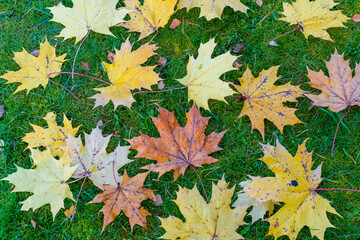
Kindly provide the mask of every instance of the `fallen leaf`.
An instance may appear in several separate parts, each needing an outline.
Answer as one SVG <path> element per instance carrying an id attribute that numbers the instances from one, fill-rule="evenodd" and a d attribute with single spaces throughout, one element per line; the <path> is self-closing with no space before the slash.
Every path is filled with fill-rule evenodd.
<path id="1" fill-rule="evenodd" d="M 25 49 L 21 52 L 15 52 L 14 61 L 19 65 L 21 69 L 17 71 L 9 71 L 5 74 L 0 77 L 7 80 L 6 84 L 18 82 L 22 84 L 15 90 L 14 94 L 25 89 L 28 92 L 33 89 L 38 87 L 40 85 L 45 88 L 49 81 L 49 78 L 54 78 L 59 74 L 52 74 L 48 77 L 47 75 L 54 72 L 60 72 L 61 70 L 62 63 L 65 62 L 65 58 L 66 54 L 57 57 L 56 55 L 55 48 L 51 46 L 46 38 L 44 43 L 40 43 L 40 53 L 38 57 L 35 57 L 28 53 Z"/>
<path id="2" fill-rule="evenodd" d="M 244 191 L 249 197 L 257 199 L 257 203 L 262 203 L 271 200 L 286 203 L 274 215 L 269 218 L 270 227 L 268 235 L 274 236 L 276 239 L 283 235 L 287 235 L 291 240 L 295 240 L 300 230 L 305 226 L 309 227 L 311 235 L 323 240 L 325 230 L 329 227 L 334 227 L 328 220 L 326 212 L 337 214 L 336 210 L 332 208 L 329 202 L 316 193 L 316 189 L 322 180 L 321 175 L 321 165 L 314 170 L 311 170 L 313 164 L 312 159 L 312 153 L 307 152 L 305 145 L 306 141 L 299 145 L 297 153 L 294 157 L 277 141 L 276 147 L 262 144 L 264 155 L 260 160 L 267 164 L 271 171 L 275 173 L 275 177 L 252 177 L 252 182 L 244 187 Z"/>
<path id="3" fill-rule="evenodd" d="M 159 172 L 159 177 L 169 171 L 174 170 L 174 181 L 178 178 L 180 174 L 184 175 L 186 169 L 191 165 L 195 167 L 200 167 L 204 164 L 210 164 L 219 160 L 208 155 L 221 149 L 218 145 L 225 132 L 217 133 L 214 132 L 205 137 L 205 131 L 209 118 L 202 117 L 199 110 L 194 105 L 186 115 L 187 119 L 187 123 L 185 127 L 180 127 L 175 117 L 173 112 L 170 112 L 163 108 L 159 107 L 159 118 L 151 117 L 160 134 L 160 138 L 152 138 L 141 133 L 141 136 L 126 140 L 133 146 L 130 148 L 139 151 L 135 158 L 145 158 L 158 161 L 158 163 L 143 167 L 141 168 L 156 172 Z"/>
<path id="4" fill-rule="evenodd" d="M 76 212 L 76 211 L 73 204 L 68 208 L 70 209 L 66 209 L 64 212 L 64 214 L 67 218 L 71 219 L 74 214 L 75 216 Z"/>
<path id="5" fill-rule="evenodd" d="M 235 187 L 228 189 L 228 184 L 225 182 L 224 177 L 216 184 L 218 185 L 212 184 L 212 191 L 210 203 L 206 203 L 196 187 L 196 186 L 191 190 L 181 187 L 177 193 L 177 199 L 174 201 L 178 206 L 186 221 L 184 222 L 178 218 L 171 216 L 167 218 L 159 218 L 161 221 L 161 227 L 165 229 L 166 233 L 160 238 L 165 239 L 190 239 L 213 239 L 242 239 L 244 238 L 235 231 L 240 225 L 244 225 L 245 223 L 243 219 L 246 214 L 247 205 L 246 207 L 241 206 L 231 209 L 230 206 Z"/>
<path id="6" fill-rule="evenodd" d="M 360 22 L 360 14 L 355 14 L 352 18 L 352 20 L 356 22 Z"/>
<path id="7" fill-rule="evenodd" d="M 202 107 L 207 110 L 209 110 L 208 102 L 209 98 L 225 101 L 225 97 L 235 93 L 229 86 L 230 84 L 220 80 L 219 77 L 226 72 L 233 70 L 233 62 L 239 57 L 233 56 L 228 52 L 216 57 L 212 59 L 211 56 L 216 46 L 214 39 L 212 39 L 208 42 L 200 45 L 198 52 L 198 56 L 196 59 L 191 55 L 187 67 L 187 75 L 183 78 L 177 80 L 182 84 L 188 87 L 188 101 L 193 100 L 197 104 L 199 108 Z"/>
<path id="8" fill-rule="evenodd" d="M 141 202 L 149 198 L 156 201 L 156 196 L 154 195 L 153 190 L 147 189 L 142 187 L 146 178 L 148 173 L 142 173 L 137 175 L 132 178 L 129 178 L 125 170 L 121 183 L 117 187 L 104 185 L 102 187 L 105 191 L 95 196 L 95 197 L 90 203 L 98 203 L 103 202 L 105 203 L 104 207 L 99 211 L 104 213 L 104 221 L 102 231 L 103 232 L 107 225 L 114 221 L 117 216 L 118 216 L 122 210 L 128 218 L 130 222 L 131 230 L 132 231 L 135 224 L 137 224 L 146 228 L 146 216 L 151 215 L 150 213 L 141 206 Z"/>
<path id="9" fill-rule="evenodd" d="M 298 86 L 294 86 L 289 83 L 282 85 L 275 86 L 274 83 L 278 80 L 277 73 L 279 66 L 275 66 L 261 72 L 257 78 L 255 78 L 248 67 L 243 75 L 239 80 L 241 85 L 233 85 L 246 99 L 239 118 L 245 115 L 249 116 L 250 120 L 252 123 L 252 129 L 258 129 L 264 140 L 265 134 L 265 129 L 264 120 L 267 119 L 272 122 L 282 132 L 285 125 L 293 125 L 297 123 L 303 123 L 296 117 L 295 113 L 296 109 L 283 106 L 283 103 L 288 101 L 295 102 L 297 97 L 301 97 L 304 92 Z"/>
<path id="10" fill-rule="evenodd" d="M 243 44 L 236 44 L 236 45 L 232 51 L 233 53 L 237 53 L 236 54 L 241 52 L 246 46 Z"/>
<path id="11" fill-rule="evenodd" d="M 159 57 L 158 64 L 159 66 L 163 66 L 166 65 L 167 61 L 168 60 L 164 57 Z"/>
<path id="12" fill-rule="evenodd" d="M 33 219 L 31 219 L 31 223 L 34 229 L 36 229 L 37 224 L 36 223 Z"/>
<path id="13" fill-rule="evenodd" d="M 268 42 L 267 45 L 273 46 L 277 46 L 275 47 L 280 46 L 274 41 L 272 40 Z"/>
<path id="14" fill-rule="evenodd" d="M 168 0 L 164 1 L 152 0 L 145 0 L 142 6 L 138 0 L 124 0 L 125 7 L 119 8 L 123 10 L 129 11 L 129 16 L 132 18 L 125 23 L 121 23 L 120 26 L 127 28 L 132 32 L 136 31 L 141 33 L 139 39 L 140 40 L 146 37 L 156 31 L 161 27 L 164 27 L 167 23 L 170 17 L 174 12 L 174 8 L 178 0 Z"/>
<path id="15" fill-rule="evenodd" d="M 111 63 L 113 63 L 115 59 L 115 54 L 110 51 L 108 51 L 108 61 Z"/>
<path id="16" fill-rule="evenodd" d="M 220 18 L 224 8 L 227 6 L 231 7 L 234 11 L 240 11 L 246 13 L 249 8 L 247 7 L 238 0 L 214 0 L 210 1 L 196 0 L 180 0 L 177 6 L 177 10 L 178 9 L 186 8 L 188 12 L 191 8 L 200 7 L 201 9 L 199 18 L 200 17 L 205 16 L 206 20 L 208 21 L 214 18 Z"/>
<path id="17" fill-rule="evenodd" d="M 96 100 L 94 107 L 107 105 L 111 101 L 113 102 L 115 110 L 120 105 L 130 108 L 133 102 L 135 101 L 130 90 L 144 88 L 151 89 L 151 85 L 156 84 L 161 78 L 153 71 L 156 66 L 140 66 L 148 60 L 148 58 L 156 54 L 154 51 L 158 48 L 154 45 L 147 43 L 141 46 L 136 51 L 131 51 L 133 45 L 130 44 L 129 37 L 122 45 L 120 50 L 116 50 L 115 58 L 113 64 L 104 63 L 106 69 L 109 77 L 109 81 L 113 84 L 106 87 L 98 88 L 94 89 L 101 92 L 91 97 Z"/>
<path id="18" fill-rule="evenodd" d="M 60 23 L 65 26 L 58 36 L 59 37 L 64 37 L 64 40 L 74 37 L 76 38 L 75 43 L 77 43 L 87 35 L 89 30 L 99 33 L 114 36 L 110 31 L 108 27 L 124 22 L 124 18 L 128 13 L 128 11 L 124 9 L 116 10 L 116 6 L 119 0 L 72 0 L 73 4 L 73 8 L 65 7 L 60 3 L 56 6 L 48 8 L 53 15 L 52 21 Z"/>
<path id="19" fill-rule="evenodd" d="M 158 88 L 161 90 L 163 90 L 165 86 L 163 81 L 159 81 L 158 84 Z"/>
<path id="20" fill-rule="evenodd" d="M 239 68 L 243 65 L 237 60 L 235 62 L 234 60 L 233 67 L 235 68 Z"/>
<path id="21" fill-rule="evenodd" d="M 345 61 L 344 54 L 340 55 L 335 48 L 335 53 L 331 55 L 331 59 L 326 64 L 330 77 L 327 77 L 322 70 L 316 72 L 309 69 L 308 70 L 309 83 L 311 87 L 319 89 L 322 91 L 320 95 L 308 94 L 304 94 L 313 101 L 313 105 L 324 107 L 329 107 L 330 110 L 334 112 L 338 112 L 353 105 L 357 105 L 360 106 L 360 64 L 356 64 L 354 78 L 353 75 L 353 71 L 350 67 L 349 60 Z"/>
<path id="22" fill-rule="evenodd" d="M 64 127 L 58 126 L 56 120 L 56 115 L 50 111 L 43 119 L 47 122 L 48 128 L 43 128 L 36 125 L 30 124 L 33 128 L 35 132 L 26 133 L 22 140 L 28 144 L 27 148 L 34 148 L 42 146 L 50 149 L 51 153 L 55 156 L 61 156 L 63 153 L 62 147 L 66 146 L 66 140 L 70 134 L 73 136 L 78 132 L 79 126 L 77 128 L 73 128 L 70 121 L 66 118 L 65 113 L 63 120 Z"/>
<path id="23" fill-rule="evenodd" d="M 104 124 L 104 123 L 101 119 L 97 122 L 97 126 L 101 128 Z"/>
<path id="24" fill-rule="evenodd" d="M 30 53 L 30 54 L 35 57 L 38 57 L 40 53 L 40 50 L 35 50 Z"/>
<path id="25" fill-rule="evenodd" d="M 83 69 L 89 71 L 91 70 L 90 65 L 88 62 L 81 62 Z"/>
<path id="26" fill-rule="evenodd" d="M 284 12 L 282 13 L 286 17 L 278 19 L 280 20 L 288 22 L 292 25 L 295 24 L 300 25 L 304 34 L 307 39 L 309 35 L 326 40 L 333 41 L 330 36 L 326 31 L 326 29 L 336 27 L 345 27 L 342 22 L 346 22 L 349 18 L 341 13 L 341 10 L 331 11 L 330 10 L 339 3 L 333 3 L 333 0 L 318 0 L 310 2 L 309 0 L 298 0 L 292 4 L 285 2 L 283 4 Z"/>
<path id="27" fill-rule="evenodd" d="M 156 200 L 154 201 L 154 205 L 157 206 L 159 206 L 163 204 L 163 202 L 162 198 L 160 194 L 156 194 L 155 197 L 156 195 Z"/>
<path id="28" fill-rule="evenodd" d="M 256 0 L 257 5 L 261 7 L 263 4 L 263 0 Z"/>
<path id="29" fill-rule="evenodd" d="M 64 199 L 68 198 L 74 201 L 73 196 L 66 181 L 71 177 L 77 166 L 70 167 L 72 160 L 66 152 L 57 160 L 53 157 L 49 149 L 42 151 L 34 149 L 30 149 L 31 153 L 31 157 L 37 169 L 25 169 L 17 166 L 17 171 L 0 180 L 6 180 L 15 185 L 13 192 L 32 192 L 33 194 L 20 204 L 23 204 L 21 211 L 26 211 L 31 208 L 35 210 L 48 203 L 50 204 L 52 214 L 54 219 L 59 210 L 64 207 Z"/>
<path id="30" fill-rule="evenodd" d="M 180 21 L 179 20 L 175 18 L 175 20 L 174 18 L 170 25 L 170 29 L 176 29 L 174 28 L 178 27 L 178 25 L 182 22 Z"/>
<path id="31" fill-rule="evenodd" d="M 95 186 L 99 187 L 102 185 L 107 185 L 118 186 L 122 176 L 118 172 L 119 169 L 132 161 L 127 158 L 130 146 L 122 146 L 118 145 L 113 152 L 107 153 L 106 149 L 109 143 L 111 136 L 103 137 L 100 129 L 97 126 L 89 135 L 85 133 L 85 145 L 82 144 L 81 137 L 76 138 L 70 135 L 66 140 L 66 148 L 69 152 L 69 156 L 73 159 L 72 166 L 79 165 L 72 177 L 77 179 L 87 177 L 93 182 Z"/>

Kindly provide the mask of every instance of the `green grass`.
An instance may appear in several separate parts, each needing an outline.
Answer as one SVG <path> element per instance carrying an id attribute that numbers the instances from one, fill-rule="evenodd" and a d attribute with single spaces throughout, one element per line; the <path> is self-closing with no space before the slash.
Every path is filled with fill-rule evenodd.
<path id="1" fill-rule="evenodd" d="M 265 45 L 269 40 L 295 27 L 279 20 L 283 1 L 265 1 L 261 9 L 251 0 L 242 0 L 251 10 L 248 15 L 226 8 L 221 19 L 208 21 L 198 17 L 200 10 L 195 8 L 187 12 L 183 9 L 175 13 L 170 20 L 177 18 L 183 23 L 174 30 L 169 29 L 169 24 L 160 30 L 154 41 L 160 47 L 157 51 L 158 55 L 151 58 L 146 64 L 155 65 L 159 56 L 166 57 L 169 63 L 164 68 L 156 67 L 167 88 L 181 86 L 175 79 L 184 77 L 189 54 L 196 54 L 200 44 L 214 37 L 218 44 L 213 56 L 232 50 L 238 42 L 246 45 L 238 59 L 243 65 L 240 70 L 226 73 L 221 79 L 237 83 L 248 65 L 256 77 L 260 71 L 280 64 L 279 74 L 283 77 L 277 83 L 283 84 L 289 81 L 305 90 L 309 90 L 306 66 L 317 71 L 321 69 L 327 73 L 325 63 L 336 48 L 340 53 L 345 52 L 345 58 L 350 60 L 352 68 L 360 61 L 360 24 L 348 20 L 345 28 L 333 28 L 328 30 L 334 42 L 311 37 L 307 40 L 299 30 L 277 40 L 279 47 Z M 211 117 L 206 133 L 228 130 L 219 146 L 224 149 L 212 155 L 222 161 L 198 169 L 204 183 L 207 193 L 211 194 L 211 183 L 224 175 L 230 186 L 236 185 L 236 191 L 241 190 L 237 184 L 249 175 L 266 177 L 274 174 L 258 159 L 263 156 L 260 143 L 270 143 L 274 146 L 276 138 L 294 155 L 299 144 L 308 139 L 307 148 L 314 151 L 313 159 L 316 167 L 323 162 L 322 175 L 324 179 L 320 186 L 326 188 L 347 188 L 360 189 L 360 108 L 354 106 L 340 128 L 336 142 L 335 155 L 330 155 L 333 137 L 337 123 L 346 110 L 339 113 L 332 113 L 326 108 L 313 107 L 309 111 L 310 99 L 300 97 L 297 104 L 287 104 L 300 110 L 295 113 L 303 123 L 285 127 L 283 135 L 271 122 L 266 121 L 265 141 L 257 130 L 251 131 L 251 124 L 248 117 L 238 119 L 243 103 L 237 99 L 228 99 L 228 104 L 215 100 L 209 104 L 212 112 L 201 110 L 203 116 Z M 112 138 L 108 150 L 112 151 L 118 144 L 127 145 L 126 139 L 139 136 L 140 132 L 155 137 L 159 135 L 149 116 L 157 116 L 157 104 L 174 112 L 181 125 L 186 122 L 185 114 L 193 104 L 188 102 L 186 90 L 155 94 L 137 94 L 132 108 L 118 107 L 114 112 L 112 104 L 93 109 L 94 101 L 88 98 L 96 93 L 93 88 L 105 85 L 93 80 L 78 76 L 73 83 L 68 75 L 61 75 L 53 80 L 70 88 L 74 87 L 74 92 L 80 100 L 76 100 L 61 88 L 51 83 L 44 89 L 40 87 L 27 94 L 23 91 L 13 95 L 18 84 L 5 84 L 5 79 L 0 79 L 0 105 L 5 105 L 5 114 L 0 119 L 0 139 L 4 140 L 5 146 L 0 156 L 0 179 L 16 171 L 15 165 L 27 168 L 32 166 L 29 150 L 25 150 L 27 145 L 21 139 L 27 133 L 32 131 L 30 124 L 45 126 L 43 118 L 49 111 L 56 112 L 60 124 L 64 114 L 72 120 L 73 126 L 81 125 L 80 131 L 90 133 L 100 119 L 104 122 L 103 133 L 120 135 Z M 157 217 L 182 216 L 173 201 L 179 186 L 191 188 L 199 182 L 194 172 L 190 169 L 174 183 L 171 171 L 158 179 L 156 173 L 150 173 L 144 185 L 162 196 L 164 204 L 156 207 L 149 199 L 142 204 L 152 215 L 147 220 L 147 230 L 136 225 L 132 233 L 127 218 L 123 213 L 101 233 L 103 218 L 102 213 L 98 214 L 103 204 L 86 204 L 100 191 L 89 182 L 84 185 L 74 222 L 70 222 L 61 210 L 53 222 L 49 204 L 34 211 L 20 211 L 21 203 L 31 193 L 10 193 L 13 186 L 6 181 L 0 181 L 0 239 L 155 239 L 164 234 Z M 63 71 L 71 71 L 72 60 L 77 48 L 74 44 L 74 39 L 63 41 L 55 37 L 63 27 L 60 23 L 50 22 L 51 16 L 46 8 L 56 5 L 59 1 L 52 0 L 36 1 L 22 1 L 4 0 L 0 6 L 0 76 L 8 70 L 20 69 L 13 59 L 13 52 L 20 52 L 24 48 L 30 52 L 38 48 L 46 36 L 52 45 L 57 45 L 57 54 L 68 53 L 66 62 L 63 66 Z M 360 200 L 359 193 L 339 191 L 324 191 L 319 194 L 330 201 L 341 217 L 328 213 L 329 220 L 337 228 L 329 228 L 325 234 L 325 239 L 360 239 Z M 79 53 L 76 71 L 107 80 L 107 76 L 101 62 L 107 60 L 107 52 L 119 47 L 129 35 L 124 28 L 114 26 L 111 30 L 117 38 L 92 32 Z M 241 226 L 237 231 L 247 239 L 263 239 L 268 230 L 268 223 L 259 221 L 252 225 Z M 342 0 L 336 9 L 342 9 L 344 14 L 350 17 L 360 12 L 360 4 L 352 0 Z M 142 171 L 138 168 L 152 162 L 145 159 L 139 159 L 124 167 L 131 177 Z M 304 228 L 297 239 L 312 239 L 308 228 Z M 81 182 L 70 185 L 75 197 L 78 193 Z M 134 44 L 134 49 L 150 40 L 152 35 Z M 90 63 L 91 71 L 81 69 L 81 61 Z M 135 42 L 140 34 L 131 32 L 130 41 Z M 67 208 L 73 203 L 67 199 L 64 204 Z M 64 5 L 71 6 L 71 0 L 64 0 Z M 32 228 L 31 219 L 37 223 L 37 228 Z M 134 157 L 137 152 L 131 151 L 130 158 Z"/>

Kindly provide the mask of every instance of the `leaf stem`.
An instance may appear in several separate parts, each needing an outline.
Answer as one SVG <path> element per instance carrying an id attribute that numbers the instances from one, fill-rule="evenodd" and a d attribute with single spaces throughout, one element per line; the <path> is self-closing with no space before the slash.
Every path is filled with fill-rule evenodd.
<path id="1" fill-rule="evenodd" d="M 105 81 L 101 79 L 97 78 L 84 74 L 72 72 L 54 72 L 47 74 L 47 77 L 54 74 L 71 74 L 83 76 L 96 80 L 100 81 L 101 82 L 105 83 L 109 85 L 113 85 L 114 84 Z"/>
<path id="2" fill-rule="evenodd" d="M 317 188 L 319 189 L 315 189 L 315 191 L 319 191 L 330 190 L 339 190 L 346 191 L 359 192 L 360 194 L 360 190 L 351 189 L 339 188 Z"/>
<path id="3" fill-rule="evenodd" d="M 115 171 L 114 164 L 115 164 L 114 160 L 112 166 L 113 164 L 113 175 L 115 183 L 119 184 L 118 185 L 119 187 L 120 183 L 117 182 L 115 175 Z"/>
<path id="4" fill-rule="evenodd" d="M 71 218 L 71 222 L 72 222 L 75 215 L 77 206 L 79 199 L 81 193 L 86 179 L 88 178 L 86 177 L 85 176 L 83 181 L 79 192 L 77 198 L 74 208 L 73 214 Z"/>
<path id="5" fill-rule="evenodd" d="M 351 105 L 350 105 L 347 112 L 344 114 L 338 123 L 337 126 L 334 138 L 331 150 L 331 155 L 334 155 L 334 150 L 335 142 L 338 130 L 341 123 L 344 118 L 349 112 L 351 109 Z"/>
<path id="6" fill-rule="evenodd" d="M 291 33 L 295 31 L 299 28 L 300 28 L 300 25 L 296 25 L 298 26 L 292 30 L 281 35 L 276 37 L 268 42 L 268 44 L 273 41 L 274 41 L 279 38 L 286 35 Z"/>
<path id="7" fill-rule="evenodd" d="M 189 164 L 189 165 L 194 171 L 195 172 L 199 179 L 204 192 L 208 205 L 210 202 L 206 193 L 202 180 L 200 176 L 196 170 L 192 165 L 193 164 Z"/>
<path id="8" fill-rule="evenodd" d="M 64 86 L 58 83 L 53 81 L 50 79 L 49 80 L 49 81 L 59 86 L 60 86 L 70 93 L 77 101 L 79 99 L 68 89 Z"/>
<path id="9" fill-rule="evenodd" d="M 86 35 L 83 39 L 78 48 L 75 55 L 72 68 L 72 81 L 74 81 L 74 72 L 76 59 L 80 49 L 84 42 L 87 38 L 89 35 L 91 30 L 89 28 L 88 31 Z"/>
<path id="10" fill-rule="evenodd" d="M 133 95 L 135 95 L 141 93 L 158 93 L 171 91 L 176 90 L 187 88 L 189 86 L 181 86 L 183 87 L 179 87 L 165 90 L 153 91 L 141 91 L 133 93 Z"/>

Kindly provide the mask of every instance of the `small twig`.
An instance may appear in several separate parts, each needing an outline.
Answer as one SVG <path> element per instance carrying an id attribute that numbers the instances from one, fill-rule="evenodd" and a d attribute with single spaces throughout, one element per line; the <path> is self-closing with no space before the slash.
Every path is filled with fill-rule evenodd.
<path id="1" fill-rule="evenodd" d="M 135 95 L 141 93 L 158 93 L 171 91 L 176 90 L 187 88 L 189 86 L 182 86 L 184 87 L 180 87 L 171 89 L 164 90 L 154 91 L 141 91 L 133 93 L 133 95 Z"/>
<path id="2" fill-rule="evenodd" d="M 202 180 L 195 168 L 190 164 L 189 165 L 194 171 L 195 172 L 199 179 L 204 192 L 208 205 L 210 202 L 206 193 Z"/>
<path id="3" fill-rule="evenodd" d="M 339 190 L 346 191 L 359 192 L 360 194 L 360 190 L 351 189 L 339 188 L 317 188 L 319 189 L 315 189 L 315 191 L 331 190 Z"/>
<path id="4" fill-rule="evenodd" d="M 50 78 L 49 81 L 59 86 L 60 86 L 70 93 L 77 101 L 79 99 L 68 89 L 64 86 L 51 80 Z"/>
<path id="5" fill-rule="evenodd" d="M 76 59 L 80 49 L 84 42 L 87 38 L 89 35 L 91 30 L 89 28 L 88 31 L 86 35 L 80 44 L 76 52 L 73 63 L 72 70 L 72 81 L 74 81 L 74 72 Z"/>
<path id="6" fill-rule="evenodd" d="M 298 26 L 294 29 L 281 35 L 276 37 L 268 42 L 268 44 L 273 41 L 274 41 L 279 38 L 286 35 L 291 33 L 295 31 L 299 28 L 300 28 L 300 25 L 296 25 Z"/>
<path id="7" fill-rule="evenodd" d="M 72 72 L 54 72 L 47 74 L 47 77 L 54 74 L 71 74 L 83 76 L 96 80 L 100 81 L 101 82 L 105 83 L 109 85 L 113 85 L 114 84 L 105 81 L 101 79 L 97 78 L 84 74 Z"/>
<path id="8" fill-rule="evenodd" d="M 72 222 L 75 215 L 78 202 L 80 195 L 84 185 L 85 181 L 87 178 L 88 177 L 84 177 L 84 180 L 83 181 L 79 192 L 77 198 L 74 208 L 74 209 L 71 220 Z"/>
<path id="9" fill-rule="evenodd" d="M 334 155 L 334 147 L 337 134 L 339 127 L 341 123 L 344 118 L 349 112 L 351 108 L 351 106 L 349 106 L 348 110 L 342 117 L 338 123 L 337 126 L 333 142 L 331 151 L 331 155 Z"/>

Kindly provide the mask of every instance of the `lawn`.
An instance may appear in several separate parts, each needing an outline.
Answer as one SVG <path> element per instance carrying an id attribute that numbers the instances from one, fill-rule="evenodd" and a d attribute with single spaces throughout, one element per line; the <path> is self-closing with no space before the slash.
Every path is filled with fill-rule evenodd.
<path id="1" fill-rule="evenodd" d="M 150 58 L 145 65 L 156 65 L 160 56 L 166 58 L 168 62 L 164 67 L 157 66 L 155 70 L 164 81 L 165 89 L 183 86 L 176 80 L 185 77 L 189 55 L 196 55 L 200 44 L 215 38 L 217 45 L 212 56 L 217 56 L 234 49 L 237 44 L 244 44 L 245 48 L 238 54 L 233 53 L 242 65 L 237 71 L 231 71 L 222 75 L 222 80 L 239 84 L 238 79 L 248 67 L 256 77 L 264 69 L 280 65 L 276 86 L 290 82 L 306 91 L 319 92 L 308 86 L 307 67 L 317 71 L 322 70 L 327 74 L 326 62 L 336 49 L 348 59 L 352 68 L 360 61 L 360 24 L 350 20 L 345 23 L 346 28 L 332 28 L 328 31 L 334 42 L 324 40 L 310 36 L 307 40 L 299 30 L 275 40 L 279 46 L 268 46 L 268 41 L 294 28 L 287 23 L 278 19 L 282 17 L 282 1 L 268 0 L 260 7 L 252 0 L 241 0 L 250 9 L 246 15 L 226 7 L 220 19 L 208 21 L 203 17 L 198 18 L 201 9 L 195 8 L 187 12 L 183 9 L 176 12 L 153 40 L 159 48 L 156 55 Z M 204 183 L 207 194 L 211 195 L 212 184 L 224 177 L 231 187 L 236 185 L 236 192 L 240 191 L 239 182 L 248 179 L 248 175 L 265 177 L 274 175 L 260 159 L 263 155 L 260 143 L 275 145 L 277 139 L 294 156 L 298 146 L 307 138 L 306 148 L 313 152 L 314 168 L 323 163 L 321 188 L 339 188 L 360 189 L 360 108 L 354 105 L 339 128 L 333 157 L 330 153 L 336 126 L 346 110 L 334 114 L 327 108 L 315 106 L 311 108 L 311 100 L 302 96 L 297 103 L 284 104 L 297 109 L 296 114 L 303 123 L 285 127 L 283 134 L 269 121 L 265 120 L 265 140 L 257 130 L 251 130 L 251 122 L 247 116 L 238 118 L 244 102 L 239 98 L 228 98 L 227 103 L 220 101 L 209 101 L 211 112 L 201 108 L 202 116 L 211 118 L 205 133 L 227 131 L 219 145 L 223 150 L 210 155 L 221 160 L 197 169 Z M 74 99 L 68 92 L 51 82 L 45 89 L 41 87 L 31 90 L 27 95 L 25 90 L 12 95 L 19 84 L 4 84 L 6 79 L 0 79 L 0 105 L 4 105 L 5 113 L 0 119 L 0 139 L 5 142 L 0 153 L 0 180 L 16 171 L 16 166 L 30 169 L 33 165 L 27 145 L 22 139 L 26 133 L 33 132 L 32 124 L 44 127 L 46 123 L 43 119 L 48 112 L 56 112 L 58 123 L 62 124 L 64 113 L 74 126 L 80 126 L 80 133 L 90 133 L 100 120 L 104 123 L 101 128 L 104 134 L 114 134 L 107 149 L 110 153 L 119 145 L 130 145 L 125 139 L 130 139 L 143 133 L 153 137 L 160 136 L 150 116 L 158 116 L 158 105 L 174 112 L 181 126 L 186 124 L 186 114 L 194 102 L 187 101 L 187 89 L 158 93 L 141 93 L 134 96 L 136 101 L 130 109 L 120 105 L 115 111 L 112 102 L 104 107 L 94 107 L 94 100 L 89 98 L 97 92 L 93 89 L 107 85 L 82 76 L 76 76 L 74 82 L 69 75 L 60 75 L 53 80 L 72 90 L 79 100 Z M 142 205 L 152 214 L 147 219 L 147 229 L 136 225 L 132 231 L 127 217 L 122 213 L 101 233 L 104 214 L 98 213 L 104 204 L 86 204 L 101 192 L 90 181 L 86 182 L 78 203 L 76 216 L 72 222 L 60 210 L 54 221 L 48 204 L 34 211 L 20 211 L 21 204 L 31 193 L 10 193 L 14 186 L 6 181 L 0 181 L 0 239 L 156 239 L 165 233 L 158 218 L 172 215 L 184 219 L 174 201 L 179 187 L 192 188 L 196 185 L 203 196 L 197 175 L 190 168 L 174 182 L 172 172 L 167 173 L 158 179 L 158 173 L 150 172 L 143 186 L 154 190 L 161 195 L 164 203 L 157 207 L 152 200 L 145 200 Z M 59 55 L 66 53 L 69 60 L 63 64 L 62 71 L 71 71 L 72 63 L 78 45 L 74 45 L 74 39 L 55 38 L 64 26 L 51 20 L 52 16 L 47 8 L 62 3 L 67 6 L 72 6 L 71 0 L 46 0 L 42 1 L 4 0 L 0 4 L 0 75 L 20 69 L 13 59 L 15 52 L 20 52 L 23 48 L 30 52 L 37 50 L 46 37 Z M 108 62 L 108 52 L 119 48 L 128 36 L 136 49 L 150 40 L 154 34 L 137 42 L 140 33 L 129 33 L 126 28 L 112 26 L 111 31 L 116 37 L 91 32 L 79 52 L 75 71 L 102 79 L 108 79 L 103 62 Z M 360 239 L 360 193 L 345 191 L 320 191 L 320 195 L 329 200 L 340 216 L 328 213 L 329 221 L 337 228 L 327 228 L 324 239 Z M 236 231 L 247 239 L 273 239 L 266 236 L 270 225 L 265 221 L 258 221 L 251 225 L 240 226 Z M 360 1 L 341 0 L 334 9 L 341 9 L 348 18 L 360 12 Z M 122 175 L 126 169 L 130 177 L 145 171 L 138 168 L 155 162 L 141 157 L 119 170 Z M 309 228 L 305 226 L 296 239 L 312 239 Z M 70 185 L 75 199 L 81 186 L 80 181 Z M 182 22 L 176 29 L 170 29 L 169 25 L 175 17 Z M 82 69 L 81 62 L 89 63 L 90 70 Z M 64 208 L 69 208 L 73 202 L 66 198 Z M 133 159 L 137 152 L 132 149 L 129 158 Z M 250 217 L 245 217 L 246 222 L 251 222 Z M 152 90 L 159 90 L 155 84 Z M 124 6 L 121 0 L 118 6 Z M 285 236 L 278 239 L 289 239 Z"/>

